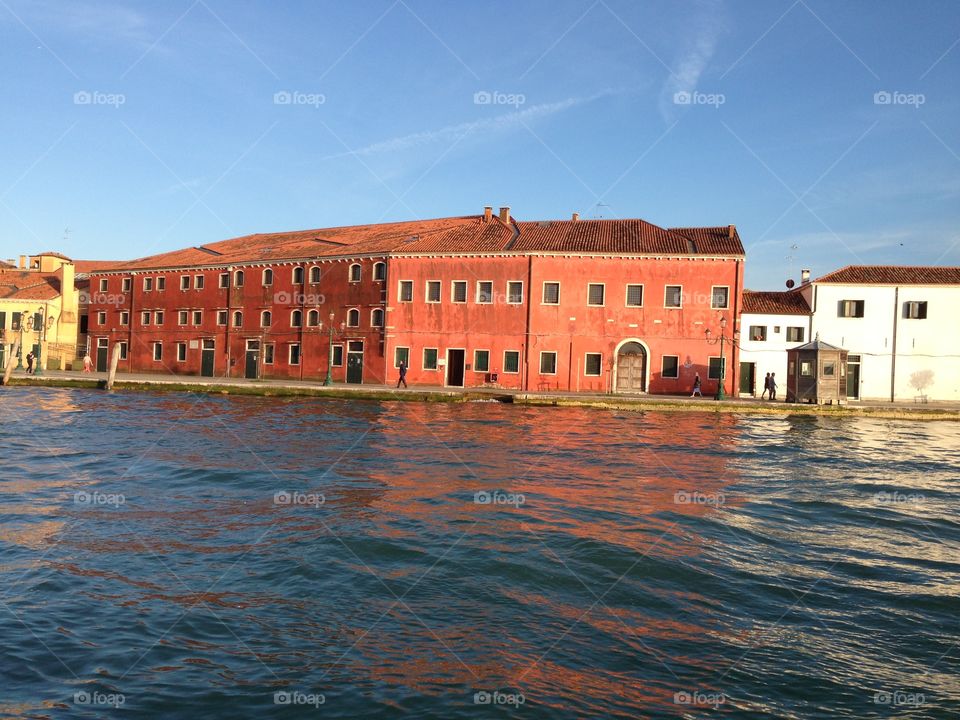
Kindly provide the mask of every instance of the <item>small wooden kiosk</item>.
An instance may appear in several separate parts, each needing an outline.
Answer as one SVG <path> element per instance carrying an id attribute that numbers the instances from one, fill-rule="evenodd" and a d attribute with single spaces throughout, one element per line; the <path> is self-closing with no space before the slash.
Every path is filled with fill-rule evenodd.
<path id="1" fill-rule="evenodd" d="M 787 351 L 788 359 L 787 388 L 786 401 L 791 402 L 803 402 L 821 404 L 842 404 L 846 399 L 846 375 L 848 351 L 821 341 L 818 334 L 814 341 Z"/>

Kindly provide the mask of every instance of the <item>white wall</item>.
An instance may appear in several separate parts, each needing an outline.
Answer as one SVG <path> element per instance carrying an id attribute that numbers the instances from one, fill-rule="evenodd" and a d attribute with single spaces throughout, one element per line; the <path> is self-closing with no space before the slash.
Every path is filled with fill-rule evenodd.
<path id="1" fill-rule="evenodd" d="M 752 362 L 756 364 L 755 387 L 755 394 L 758 398 L 763 392 L 763 381 L 766 374 L 772 371 L 776 376 L 778 398 L 785 398 L 787 371 L 787 349 L 799 346 L 811 340 L 809 327 L 810 319 L 808 315 L 784 315 L 743 313 L 741 317 L 740 362 Z M 803 342 L 787 342 L 787 327 L 803 327 Z M 767 341 L 757 341 L 752 339 L 750 331 L 752 326 L 767 326 Z M 778 327 L 780 332 L 774 332 Z"/>

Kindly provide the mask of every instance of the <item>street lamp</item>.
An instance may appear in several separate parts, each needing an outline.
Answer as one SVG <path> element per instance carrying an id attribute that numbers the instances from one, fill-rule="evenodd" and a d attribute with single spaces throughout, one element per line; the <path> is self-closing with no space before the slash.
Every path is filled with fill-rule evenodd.
<path id="1" fill-rule="evenodd" d="M 328 364 L 327 373 L 323 385 L 329 386 L 333 385 L 332 376 L 333 341 L 336 330 L 334 325 L 335 313 L 331 311 L 329 315 L 328 332 L 329 341 L 328 348 Z M 319 324 L 320 331 L 322 332 L 323 325 L 322 320 Z M 341 330 L 345 327 L 345 323 L 341 322 Z"/>
<path id="2" fill-rule="evenodd" d="M 720 368 L 719 373 L 718 388 L 715 396 L 715 400 L 720 401 L 725 399 L 724 387 L 725 375 L 724 345 L 725 343 L 725 329 L 727 325 L 727 320 L 724 315 L 720 319 L 721 336 L 715 340 L 711 341 L 711 331 L 709 328 L 705 329 L 706 340 L 708 344 L 719 344 L 720 348 Z"/>
<path id="3" fill-rule="evenodd" d="M 46 325 L 45 308 L 41 306 L 35 316 L 34 324 L 37 335 L 37 355 L 35 359 L 36 366 L 34 371 L 34 375 L 42 375 L 42 347 L 45 336 Z M 35 321 L 39 317 L 39 324 Z"/>

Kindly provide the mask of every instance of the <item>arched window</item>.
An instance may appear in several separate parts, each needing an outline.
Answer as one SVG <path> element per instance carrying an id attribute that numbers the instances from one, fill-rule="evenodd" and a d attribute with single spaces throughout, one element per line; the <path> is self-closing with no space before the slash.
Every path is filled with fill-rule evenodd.
<path id="1" fill-rule="evenodd" d="M 272 323 L 272 313 L 269 311 L 263 311 L 261 314 L 261 327 L 270 327 Z"/>
<path id="2" fill-rule="evenodd" d="M 319 326 L 320 319 L 319 321 L 320 316 L 319 311 L 314 309 L 309 311 L 307 317 L 307 325 L 310 327 L 315 327 Z"/>
<path id="3" fill-rule="evenodd" d="M 320 283 L 321 272 L 320 268 L 317 266 L 310 267 L 309 280 L 310 283 Z"/>
<path id="4" fill-rule="evenodd" d="M 302 323 L 302 313 L 299 309 L 291 311 L 291 327 L 301 327 Z"/>
<path id="5" fill-rule="evenodd" d="M 371 327 L 382 327 L 384 320 L 384 311 L 379 308 L 372 310 L 371 317 Z"/>
<path id="6" fill-rule="evenodd" d="M 244 284 L 244 270 L 237 270 L 234 275 L 234 283 L 235 287 L 242 287 Z"/>
<path id="7" fill-rule="evenodd" d="M 347 327 L 359 327 L 360 321 L 360 311 L 355 308 L 349 310 L 347 316 Z"/>
<path id="8" fill-rule="evenodd" d="M 292 275 L 292 280 L 293 284 L 302 284 L 304 276 L 304 267 L 297 267 L 293 268 Z"/>
<path id="9" fill-rule="evenodd" d="M 349 272 L 349 282 L 360 282 L 361 278 L 361 268 L 360 264 L 355 263 L 350 265 Z"/>
<path id="10" fill-rule="evenodd" d="M 263 270 L 262 277 L 262 284 L 265 286 L 271 286 L 273 283 L 273 278 L 274 274 L 272 269 L 268 268 Z"/>
<path id="11" fill-rule="evenodd" d="M 233 327 L 242 327 L 243 323 L 243 313 L 240 311 L 235 311 L 233 314 Z"/>
<path id="12" fill-rule="evenodd" d="M 373 271 L 373 277 L 374 281 L 386 281 L 386 263 L 382 262 L 378 262 L 374 264 Z"/>

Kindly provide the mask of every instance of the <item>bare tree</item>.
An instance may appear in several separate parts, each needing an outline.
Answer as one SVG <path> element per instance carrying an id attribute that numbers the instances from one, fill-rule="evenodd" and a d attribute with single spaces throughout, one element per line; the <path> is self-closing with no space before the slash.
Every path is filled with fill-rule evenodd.
<path id="1" fill-rule="evenodd" d="M 910 377 L 910 386 L 919 392 L 922 396 L 926 388 L 931 385 L 934 379 L 934 372 L 930 369 L 913 372 Z"/>

